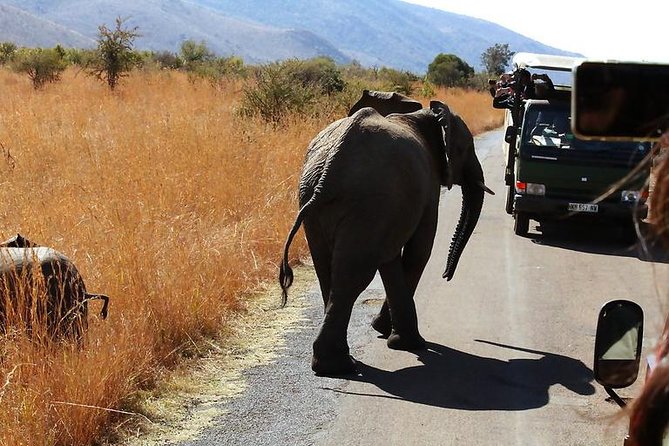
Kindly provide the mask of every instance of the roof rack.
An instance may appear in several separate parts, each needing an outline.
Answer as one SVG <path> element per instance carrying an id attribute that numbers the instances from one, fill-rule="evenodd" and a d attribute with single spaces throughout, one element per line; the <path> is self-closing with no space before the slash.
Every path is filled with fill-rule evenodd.
<path id="1" fill-rule="evenodd" d="M 557 71 L 571 72 L 574 67 L 584 61 L 586 59 L 582 57 L 559 56 L 555 55 L 537 54 L 524 52 L 520 52 L 513 55 L 512 62 L 514 69 L 521 68 L 536 68 Z"/>

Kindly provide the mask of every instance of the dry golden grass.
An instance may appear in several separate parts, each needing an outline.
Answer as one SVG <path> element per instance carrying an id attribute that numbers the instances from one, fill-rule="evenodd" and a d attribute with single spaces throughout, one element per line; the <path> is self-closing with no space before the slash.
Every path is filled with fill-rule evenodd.
<path id="1" fill-rule="evenodd" d="M 0 70 L 3 99 L 0 114 L 0 237 L 7 238 L 18 232 L 33 241 L 56 248 L 74 261 L 91 291 L 111 295 L 110 318 L 103 322 L 96 317 L 100 307 L 96 301 L 90 304 L 91 321 L 86 346 L 82 351 L 72 346 L 39 346 L 24 337 L 0 338 L 0 445 L 85 445 L 108 434 L 109 424 L 123 417 L 113 410 L 129 410 L 138 391 L 150 387 L 187 349 L 194 349 L 203 338 L 219 335 L 244 306 L 244 296 L 262 282 L 275 279 L 282 246 L 295 215 L 297 181 L 306 144 L 327 122 L 301 118 L 279 130 L 254 121 L 237 119 L 233 111 L 240 98 L 241 85 L 233 82 L 222 86 L 191 83 L 179 73 L 136 74 L 125 81 L 117 95 L 110 94 L 100 83 L 70 70 L 60 84 L 48 85 L 44 91 L 34 91 L 28 79 Z M 501 113 L 491 110 L 489 97 L 482 93 L 441 90 L 437 96 L 465 118 L 474 133 L 501 125 Z M 296 257 L 307 254 L 302 240 L 290 252 Z"/>

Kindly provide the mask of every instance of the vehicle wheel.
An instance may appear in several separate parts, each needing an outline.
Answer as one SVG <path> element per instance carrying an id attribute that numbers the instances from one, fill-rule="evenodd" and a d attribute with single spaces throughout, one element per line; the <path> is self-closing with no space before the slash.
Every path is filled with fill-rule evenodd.
<path id="1" fill-rule="evenodd" d="M 514 186 L 508 186 L 507 188 L 507 192 L 505 208 L 507 214 L 512 215 L 513 211 L 514 198 L 515 194 L 515 190 Z"/>
<path id="2" fill-rule="evenodd" d="M 521 236 L 527 236 L 529 229 L 529 217 L 526 213 L 520 212 L 515 214 L 514 231 L 515 234 Z"/>

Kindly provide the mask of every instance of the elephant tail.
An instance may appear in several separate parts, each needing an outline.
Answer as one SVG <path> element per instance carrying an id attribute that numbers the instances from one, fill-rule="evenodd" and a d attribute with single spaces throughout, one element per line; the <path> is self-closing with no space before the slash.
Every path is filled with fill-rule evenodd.
<path id="1" fill-rule="evenodd" d="M 282 301 L 281 308 L 286 306 L 288 294 L 288 288 L 292 285 L 294 277 L 292 269 L 289 264 L 288 257 L 289 249 L 293 239 L 300 227 L 304 218 L 304 215 L 307 209 L 314 201 L 315 194 L 299 211 L 293 226 L 289 234 L 284 247 L 284 256 L 279 271 L 279 281 L 282 291 Z"/>
<path id="2" fill-rule="evenodd" d="M 95 294 L 85 293 L 85 299 L 88 300 L 102 300 L 103 302 L 103 306 L 101 310 L 100 315 L 103 320 L 107 318 L 108 314 L 109 297 L 105 295 L 101 294 Z"/>

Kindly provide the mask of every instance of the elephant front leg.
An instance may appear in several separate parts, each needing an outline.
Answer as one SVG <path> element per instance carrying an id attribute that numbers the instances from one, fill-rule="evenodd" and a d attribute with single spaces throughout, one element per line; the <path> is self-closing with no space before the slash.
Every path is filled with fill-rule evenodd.
<path id="1" fill-rule="evenodd" d="M 387 295 L 386 301 L 388 304 L 391 321 L 392 329 L 387 341 L 388 348 L 400 350 L 420 350 L 425 348 L 425 341 L 419 332 L 415 305 L 411 288 L 407 283 L 399 254 L 394 260 L 381 266 L 379 270 Z"/>

